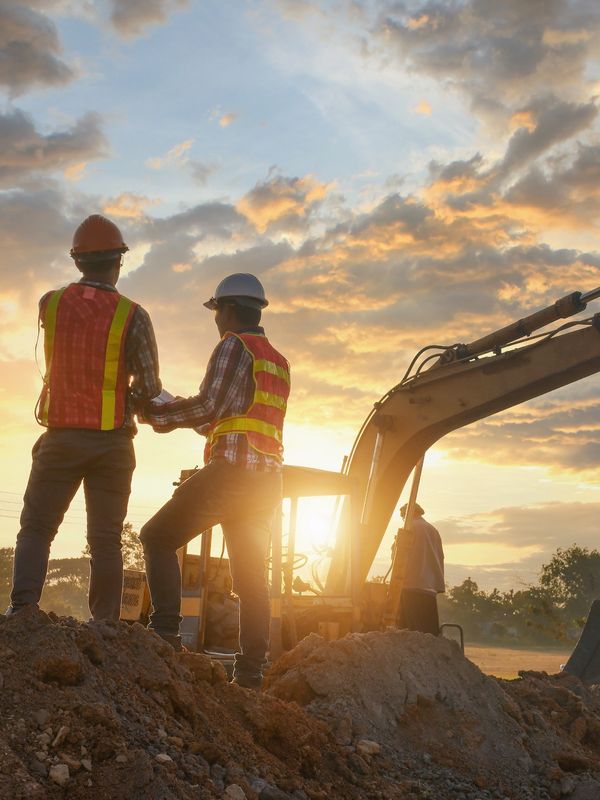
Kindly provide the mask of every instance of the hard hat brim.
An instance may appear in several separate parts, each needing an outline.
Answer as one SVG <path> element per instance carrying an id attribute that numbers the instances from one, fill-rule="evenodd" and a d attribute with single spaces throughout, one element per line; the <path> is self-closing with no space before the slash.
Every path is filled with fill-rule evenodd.
<path id="1" fill-rule="evenodd" d="M 229 297 L 225 296 L 217 299 L 225 301 L 229 300 L 229 301 L 237 305 L 257 310 L 261 310 L 268 305 L 268 301 L 245 296 L 233 296 Z M 203 304 L 208 310 L 216 310 L 218 307 L 218 300 L 213 297 Z"/>

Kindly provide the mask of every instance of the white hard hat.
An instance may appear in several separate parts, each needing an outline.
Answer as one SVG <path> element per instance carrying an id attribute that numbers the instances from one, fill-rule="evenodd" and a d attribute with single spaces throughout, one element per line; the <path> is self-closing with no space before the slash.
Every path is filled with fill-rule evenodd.
<path id="1" fill-rule="evenodd" d="M 262 309 L 268 305 L 263 286 L 256 276 L 246 273 L 235 273 L 224 278 L 218 285 L 213 296 L 203 305 L 207 308 L 213 310 L 217 308 L 217 301 L 224 299 L 229 299 L 233 300 L 239 305 L 257 309 Z"/>

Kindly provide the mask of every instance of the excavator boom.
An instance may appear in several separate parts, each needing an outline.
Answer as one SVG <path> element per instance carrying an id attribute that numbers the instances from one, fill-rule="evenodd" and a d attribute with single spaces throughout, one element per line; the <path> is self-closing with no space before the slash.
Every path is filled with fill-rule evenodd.
<path id="1" fill-rule="evenodd" d="M 359 540 L 360 554 L 351 559 L 356 566 L 350 571 L 350 538 L 343 532 L 348 517 L 342 516 L 325 588 L 328 594 L 355 593 L 357 587 L 364 584 L 402 490 L 411 472 L 429 447 L 450 432 L 600 371 L 600 314 L 591 319 L 566 324 L 577 327 L 570 331 L 548 336 L 509 350 L 485 356 L 451 361 L 420 373 L 387 393 L 370 414 L 356 440 L 346 466 L 347 475 L 357 484 L 358 495 L 364 498 Z"/>

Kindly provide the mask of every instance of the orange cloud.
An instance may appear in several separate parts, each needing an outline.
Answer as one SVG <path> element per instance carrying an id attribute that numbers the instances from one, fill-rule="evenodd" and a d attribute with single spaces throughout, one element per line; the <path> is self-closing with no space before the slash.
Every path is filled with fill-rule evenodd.
<path id="1" fill-rule="evenodd" d="M 413 113 L 429 116 L 432 114 L 432 108 L 429 102 L 423 99 L 418 104 L 418 105 L 413 108 Z"/>
<path id="2" fill-rule="evenodd" d="M 233 123 L 239 116 L 237 112 L 229 112 L 222 115 L 219 120 L 219 125 L 222 127 L 227 127 Z"/>
<path id="3" fill-rule="evenodd" d="M 259 232 L 263 233 L 270 227 L 280 224 L 282 228 L 295 229 L 305 221 L 314 206 L 324 199 L 332 187 L 332 184 L 320 183 L 311 176 L 300 178 L 290 178 L 277 177 L 258 185 L 241 199 L 236 206 L 237 210 L 249 220 Z"/>
<path id="4" fill-rule="evenodd" d="M 140 219 L 144 217 L 146 208 L 159 204 L 159 200 L 136 194 L 125 192 L 106 202 L 103 209 L 107 215 L 121 218 L 134 219 Z"/>

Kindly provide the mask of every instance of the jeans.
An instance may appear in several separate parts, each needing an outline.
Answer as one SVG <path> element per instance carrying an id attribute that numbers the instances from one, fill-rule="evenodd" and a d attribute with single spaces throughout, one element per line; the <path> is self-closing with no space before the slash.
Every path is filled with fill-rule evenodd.
<path id="1" fill-rule="evenodd" d="M 435 593 L 421 590 L 403 589 L 401 595 L 400 613 L 397 622 L 399 628 L 428 633 L 438 637 L 440 628 L 437 604 L 437 597 Z"/>
<path id="2" fill-rule="evenodd" d="M 121 535 L 129 498 L 132 473 L 136 465 L 132 439 L 122 431 L 104 431 L 73 429 L 50 429 L 36 441 L 32 451 L 33 464 L 25 494 L 14 558 L 11 604 L 14 609 L 39 602 L 46 576 L 51 544 L 70 504 L 83 481 L 87 518 L 87 539 L 91 555 L 90 568 L 89 607 L 93 618 L 118 620 L 120 615 L 123 574 Z"/>
<path id="3" fill-rule="evenodd" d="M 266 562 L 274 513 L 281 501 L 281 474 L 277 472 L 257 472 L 216 459 L 194 474 L 177 488 L 172 497 L 142 528 L 140 537 L 144 547 L 147 577 L 153 605 L 149 626 L 161 634 L 178 635 L 181 618 L 181 573 L 176 551 L 200 533 L 221 523 L 228 552 L 233 590 L 238 595 L 240 608 L 239 629 L 240 652 L 236 653 L 233 675 L 260 675 L 268 646 L 270 615 Z"/>

